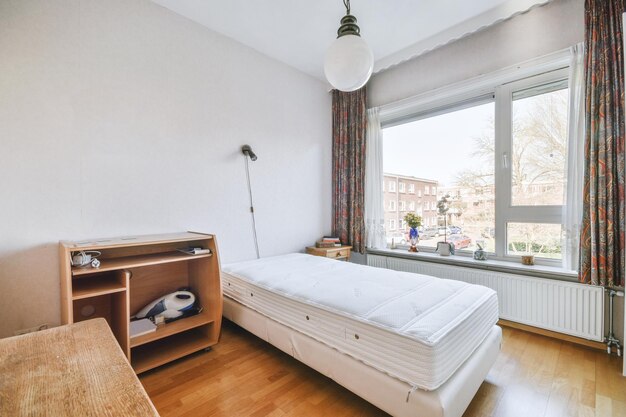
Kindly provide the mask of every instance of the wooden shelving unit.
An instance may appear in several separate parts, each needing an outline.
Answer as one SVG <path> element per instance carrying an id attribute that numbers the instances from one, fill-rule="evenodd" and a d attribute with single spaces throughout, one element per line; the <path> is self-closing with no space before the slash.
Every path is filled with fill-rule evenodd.
<path id="1" fill-rule="evenodd" d="M 101 316 L 106 319 L 121 347 L 138 374 L 186 355 L 209 347 L 217 343 L 220 334 L 222 311 L 222 298 L 219 259 L 215 235 L 188 232 L 165 235 L 141 236 L 78 242 L 60 242 L 60 254 L 62 297 L 62 319 L 64 324 L 77 322 Z M 196 296 L 197 303 L 202 309 L 201 313 L 159 326 L 155 332 L 130 339 L 129 334 L 130 317 L 150 302 L 182 287 L 189 287 Z M 99 268 L 71 266 L 71 256 L 83 250 L 96 250 L 101 252 Z M 191 255 L 177 251 L 187 247 L 200 247 L 212 250 L 211 254 Z"/>

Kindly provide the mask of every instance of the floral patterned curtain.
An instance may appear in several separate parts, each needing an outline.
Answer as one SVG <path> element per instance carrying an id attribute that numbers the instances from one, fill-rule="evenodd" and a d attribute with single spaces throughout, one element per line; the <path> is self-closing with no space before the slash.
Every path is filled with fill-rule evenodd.
<path id="1" fill-rule="evenodd" d="M 585 0 L 585 43 L 587 55 L 585 60 L 586 88 L 585 176 L 583 194 L 583 217 L 581 235 L 579 280 L 582 282 L 606 286 L 624 286 L 624 230 L 624 90 L 622 35 L 622 14 L 624 10 L 624 0 Z"/>
<path id="2" fill-rule="evenodd" d="M 364 191 L 366 144 L 366 86 L 354 92 L 343 92 L 333 89 L 332 96 L 332 103 L 333 165 L 333 234 L 339 237 L 343 244 L 351 245 L 356 252 L 363 253 L 365 248 Z"/>

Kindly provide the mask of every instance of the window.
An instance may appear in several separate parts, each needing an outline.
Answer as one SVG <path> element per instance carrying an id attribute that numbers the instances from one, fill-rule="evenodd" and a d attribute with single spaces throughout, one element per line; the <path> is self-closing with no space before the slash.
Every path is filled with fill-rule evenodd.
<path id="1" fill-rule="evenodd" d="M 415 203 L 416 202 L 412 201 L 410 202 L 409 203 L 409 210 L 411 211 L 415 211 Z"/>
<path id="2" fill-rule="evenodd" d="M 511 167 L 511 202 L 513 206 L 563 205 L 564 201 L 567 140 L 567 114 L 568 92 L 566 80 L 560 82 L 552 83 L 513 92 L 512 114 Z"/>
<path id="3" fill-rule="evenodd" d="M 500 89 L 499 96 L 505 98 L 510 110 L 502 120 L 504 135 L 501 146 L 505 171 L 500 178 L 501 189 L 496 198 L 500 200 L 500 220 L 495 228 L 496 240 L 500 242 L 499 252 L 510 257 L 526 253 L 533 254 L 538 258 L 562 260 L 562 227 L 561 223 L 566 185 L 568 98 L 567 74 L 563 71 L 558 71 L 553 74 L 545 74 L 511 83 Z"/>
<path id="4" fill-rule="evenodd" d="M 405 226 L 405 223 L 403 219 L 400 219 L 399 221 L 399 225 L 398 229 L 400 230 L 404 230 Z"/>
<path id="5" fill-rule="evenodd" d="M 451 195 L 446 224 L 456 226 L 472 241 L 467 251 L 475 250 L 479 244 L 498 258 L 518 257 L 523 254 L 533 254 L 547 264 L 557 265 L 562 257 L 562 216 L 566 186 L 568 101 L 567 68 L 547 72 L 494 86 L 487 94 L 483 88 L 473 97 L 465 90 L 456 97 L 453 92 L 440 99 L 425 99 L 414 106 L 414 110 L 401 112 L 397 108 L 387 116 L 381 109 L 381 119 L 384 132 L 383 147 L 383 171 L 430 180 L 433 184 L 423 185 L 423 195 L 436 199 L 447 194 Z M 423 218 L 423 227 L 443 225 L 443 218 L 437 214 L 437 202 L 430 199 L 423 204 L 423 211 L 429 214 Z M 419 246 L 434 249 L 440 238 L 423 234 Z M 418 186 L 417 197 L 422 198 L 422 189 Z M 422 206 L 417 204 L 418 212 L 422 212 Z M 416 162 L 415 154 L 421 155 Z"/>
<path id="6" fill-rule="evenodd" d="M 396 220 L 394 219 L 390 219 L 389 222 L 389 230 L 393 231 L 396 230 Z"/>
<path id="7" fill-rule="evenodd" d="M 389 192 L 395 192 L 396 190 L 396 185 L 395 180 L 391 180 L 393 181 L 390 181 L 388 185 L 389 185 Z"/>
<path id="8" fill-rule="evenodd" d="M 406 202 L 404 201 L 400 201 L 399 204 L 399 211 L 406 211 Z"/>
<path id="9" fill-rule="evenodd" d="M 395 212 L 396 210 L 396 201 L 394 200 L 390 200 L 389 203 L 389 211 Z"/>
<path id="10" fill-rule="evenodd" d="M 400 193 L 405 193 L 405 183 L 401 182 L 398 183 L 398 188 Z"/>
<path id="11" fill-rule="evenodd" d="M 560 224 L 530 223 L 507 223 L 507 254 L 512 255 L 519 255 L 532 254 L 538 257 L 557 259 L 561 259 L 561 249 L 562 229 Z"/>
<path id="12" fill-rule="evenodd" d="M 411 194 L 415 194 L 415 184 L 409 184 L 408 188 L 408 192 Z"/>

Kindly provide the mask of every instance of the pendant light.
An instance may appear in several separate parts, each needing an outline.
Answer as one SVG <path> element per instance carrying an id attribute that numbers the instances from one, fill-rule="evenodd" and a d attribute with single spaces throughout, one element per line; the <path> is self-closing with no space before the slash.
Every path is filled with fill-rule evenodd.
<path id="1" fill-rule="evenodd" d="M 324 67 L 324 71 L 327 79 L 333 87 L 341 91 L 349 92 L 354 91 L 364 86 L 369 79 L 372 73 L 374 61 L 373 53 L 367 44 L 360 36 L 360 27 L 356 24 L 357 20 L 356 17 L 350 14 L 350 0 L 342 0 L 346 9 L 346 15 L 340 21 L 341 24 L 337 32 L 337 39 L 331 44 L 326 53 Z"/>

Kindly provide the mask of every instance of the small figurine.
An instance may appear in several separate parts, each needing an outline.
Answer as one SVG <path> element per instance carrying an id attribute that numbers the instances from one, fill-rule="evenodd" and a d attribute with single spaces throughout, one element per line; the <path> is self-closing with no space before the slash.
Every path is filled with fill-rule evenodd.
<path id="1" fill-rule="evenodd" d="M 487 259 L 487 254 L 486 252 L 481 245 L 477 243 L 478 249 L 473 252 L 473 257 L 476 261 L 477 260 L 483 261 Z"/>

